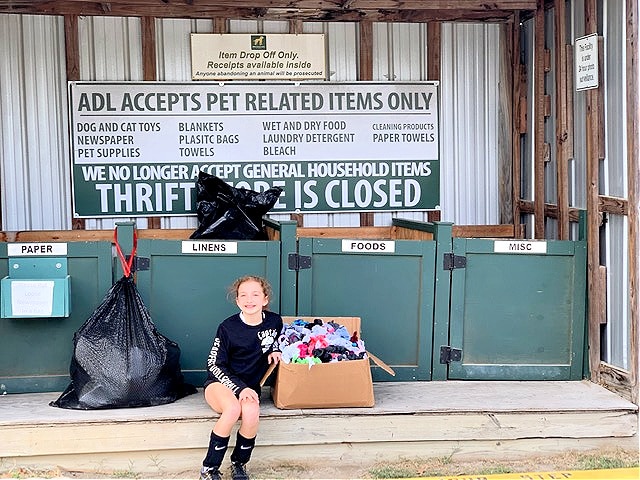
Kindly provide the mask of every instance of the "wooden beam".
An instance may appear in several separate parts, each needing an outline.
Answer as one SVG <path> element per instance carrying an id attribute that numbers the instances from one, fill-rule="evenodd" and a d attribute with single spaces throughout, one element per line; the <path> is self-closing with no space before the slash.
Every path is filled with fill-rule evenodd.
<path id="1" fill-rule="evenodd" d="M 503 47 L 500 52 L 499 83 L 505 87 L 499 89 L 498 108 L 498 149 L 497 147 L 499 178 L 498 182 L 499 188 L 499 223 L 504 224 L 515 224 L 513 205 L 513 184 L 514 180 L 513 165 L 513 153 L 514 149 L 512 131 L 514 119 L 514 100 L 513 95 L 514 91 L 513 58 L 514 54 L 512 41 L 513 37 L 512 30 L 515 26 L 511 23 L 500 27 L 500 43 Z"/>
<path id="2" fill-rule="evenodd" d="M 520 210 L 521 184 L 521 156 L 522 154 L 520 145 L 521 131 L 521 124 L 520 126 L 522 104 L 520 100 L 526 90 L 522 82 L 523 76 L 521 72 L 522 67 L 520 61 L 520 38 L 521 30 L 519 13 L 516 16 L 510 30 L 512 54 L 511 62 L 512 68 L 512 107 L 514 112 L 512 122 L 512 195 L 513 223 L 519 223 L 521 214 Z"/>
<path id="3" fill-rule="evenodd" d="M 373 24 L 367 20 L 359 23 L 359 80 L 364 81 L 369 81 L 373 80 Z M 360 227 L 369 227 L 374 225 L 374 214 L 371 212 L 360 213 Z"/>
<path id="4" fill-rule="evenodd" d="M 64 17 L 65 48 L 66 70 L 67 81 L 76 81 L 80 80 L 80 65 L 79 42 L 78 15 L 68 15 Z M 83 230 L 87 227 L 84 219 L 73 218 L 71 228 L 75 230 Z M 72 184 L 72 180 L 69 176 L 69 183 Z"/>
<path id="5" fill-rule="evenodd" d="M 545 203 L 544 208 L 544 215 L 545 217 L 557 219 L 558 217 L 558 208 L 556 204 Z M 522 213 L 529 214 L 534 214 L 534 201 L 520 200 L 519 203 L 519 208 Z M 568 213 L 570 222 L 577 223 L 579 220 L 579 209 L 575 208 L 570 208 Z"/>
<path id="6" fill-rule="evenodd" d="M 228 22 L 227 18 L 219 17 L 215 17 L 213 20 L 213 33 L 220 34 L 228 33 Z"/>
<path id="7" fill-rule="evenodd" d="M 141 35 L 143 76 L 143 80 L 148 81 L 153 81 L 157 80 L 156 55 L 156 32 L 155 17 L 146 16 L 141 18 Z M 160 217 L 147 217 L 148 229 L 157 229 L 161 228 L 161 221 Z"/>
<path id="8" fill-rule="evenodd" d="M 156 61 L 156 34 L 155 17 L 142 17 L 141 22 L 141 31 L 143 74 L 143 79 L 146 81 L 153 81 L 157 80 Z"/>
<path id="9" fill-rule="evenodd" d="M 627 123 L 628 206 L 628 250 L 629 334 L 630 342 L 629 351 L 631 395 L 631 402 L 639 405 L 640 347 L 639 343 L 640 327 L 640 172 L 640 57 L 638 41 L 639 36 L 640 12 L 637 0 L 626 0 L 626 64 L 627 86 L 626 95 L 627 117 Z"/>
<path id="10" fill-rule="evenodd" d="M 564 143 L 565 154 L 567 159 L 574 159 L 574 104 L 573 102 L 574 98 L 573 93 L 571 95 L 567 94 L 566 99 L 566 131 L 567 137 Z M 565 47 L 565 57 L 566 79 L 565 88 L 567 92 L 573 92 L 574 88 L 574 65 L 573 46 L 568 44 Z"/>
<path id="11" fill-rule="evenodd" d="M 555 148 L 557 169 L 556 174 L 558 214 L 558 240 L 569 240 L 569 220 L 568 216 L 569 202 L 568 158 L 566 146 L 568 138 L 567 105 L 567 98 L 569 94 L 567 80 L 566 55 L 566 39 L 567 35 L 566 18 L 566 0 L 554 0 L 555 40 L 555 64 L 556 114 L 556 137 Z"/>
<path id="12" fill-rule="evenodd" d="M 535 208 L 534 221 L 534 238 L 539 239 L 545 238 L 545 220 L 544 216 L 545 190 L 545 183 L 544 172 L 545 168 L 544 155 L 545 133 L 544 129 L 545 123 L 544 107 L 545 95 L 544 81 L 545 77 L 544 67 L 545 49 L 545 11 L 544 0 L 539 0 L 535 16 L 535 35 L 534 46 L 535 54 L 534 77 L 534 160 L 534 204 Z"/>
<path id="13" fill-rule="evenodd" d="M 427 3 L 423 0 L 351 0 L 347 2 L 343 0 L 207 0 L 196 0 L 198 2 L 161 0 L 166 4 L 174 3 L 188 8 L 195 3 L 204 6 L 222 6 L 226 7 L 241 6 L 247 8 L 309 8 L 347 10 L 357 9 L 428 10 L 472 10 L 476 11 L 496 9 L 515 10 L 536 10 L 536 0 L 494 0 L 489 3 L 484 0 L 431 0 Z M 140 6 L 142 5 L 159 6 L 160 0 L 110 0 L 106 2 L 102 0 L 67 0 L 67 3 L 83 4 L 92 3 L 99 4 Z M 10 0 L 0 0 L 0 5 L 19 5 L 60 3 L 43 0 L 30 1 Z"/>
<path id="14" fill-rule="evenodd" d="M 426 27 L 427 31 L 427 80 L 432 81 L 441 81 L 441 45 L 442 41 L 441 38 L 441 22 L 429 22 Z"/>
<path id="15" fill-rule="evenodd" d="M 0 13 L 93 16 L 105 15 L 168 18 L 211 18 L 220 17 L 243 19 L 358 22 L 365 20 L 380 22 L 410 22 L 417 23 L 433 21 L 507 22 L 512 20 L 515 11 L 535 11 L 535 0 L 501 0 L 489 2 L 480 0 L 416 1 L 379 1 L 373 0 L 345 3 L 338 0 L 305 0 L 301 1 L 279 0 L 203 0 L 182 2 L 151 0 L 119 0 L 104 2 L 93 0 L 32 1 L 0 0 Z"/>
<path id="16" fill-rule="evenodd" d="M 619 215 L 628 215 L 629 210 L 628 208 L 629 202 L 625 199 L 614 197 L 609 196 L 599 195 L 598 200 L 598 211 L 601 212 Z"/>
<path id="17" fill-rule="evenodd" d="M 303 22 L 300 20 L 289 20 L 289 33 L 294 34 L 303 34 Z M 295 221 L 298 228 L 304 226 L 304 215 L 300 213 L 290 213 L 290 220 Z"/>
<path id="18" fill-rule="evenodd" d="M 600 251 L 599 232 L 600 221 L 598 213 L 599 209 L 599 144 L 598 140 L 599 122 L 598 88 L 585 91 L 586 99 L 586 181 L 587 233 L 587 278 L 588 300 L 588 329 L 589 363 L 592 378 L 595 382 L 599 377 L 599 372 L 601 356 L 600 341 L 600 320 L 598 316 L 598 274 L 600 263 L 599 249 Z M 596 0 L 585 0 L 585 34 L 597 33 L 597 9 Z"/>

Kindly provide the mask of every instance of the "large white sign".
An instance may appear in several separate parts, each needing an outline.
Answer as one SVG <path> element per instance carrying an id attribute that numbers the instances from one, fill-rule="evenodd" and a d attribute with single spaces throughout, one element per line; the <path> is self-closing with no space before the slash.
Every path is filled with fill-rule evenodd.
<path id="1" fill-rule="evenodd" d="M 192 80 L 255 80 L 259 79 L 282 80 L 322 80 L 326 78 L 325 34 L 191 34 Z"/>
<path id="2" fill-rule="evenodd" d="M 201 82 L 184 84 L 147 82 L 121 83 L 70 82 L 69 91 L 74 198 L 74 216 L 79 217 L 141 216 L 195 214 L 195 186 L 200 171 L 217 176 L 234 186 L 260 191 L 276 186 L 284 189 L 272 213 L 296 212 L 426 210 L 439 208 L 439 150 L 438 87 L 434 82 L 400 83 L 330 83 L 326 82 L 230 83 L 226 84 Z"/>

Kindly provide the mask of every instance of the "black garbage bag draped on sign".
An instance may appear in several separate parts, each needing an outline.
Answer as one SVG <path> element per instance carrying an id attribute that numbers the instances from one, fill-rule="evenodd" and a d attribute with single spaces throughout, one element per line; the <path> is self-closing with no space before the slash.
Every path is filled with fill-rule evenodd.
<path id="1" fill-rule="evenodd" d="M 198 223 L 198 228 L 189 238 L 194 239 L 252 240 L 265 240 L 266 236 L 262 224 L 262 217 L 274 206 L 282 192 L 282 188 L 274 187 L 262 192 L 258 192 L 248 189 L 232 187 L 220 178 L 200 171 L 196 187 L 196 204 Z"/>
<path id="2" fill-rule="evenodd" d="M 125 275 L 110 288 L 102 302 L 74 335 L 73 342 L 74 347 L 70 368 L 71 383 L 56 401 L 49 405 L 63 408 L 83 410 L 113 408 L 152 406 L 169 403 L 196 392 L 195 386 L 185 383 L 180 366 L 180 349 L 178 345 L 158 332 L 130 274 L 130 261 Z"/>

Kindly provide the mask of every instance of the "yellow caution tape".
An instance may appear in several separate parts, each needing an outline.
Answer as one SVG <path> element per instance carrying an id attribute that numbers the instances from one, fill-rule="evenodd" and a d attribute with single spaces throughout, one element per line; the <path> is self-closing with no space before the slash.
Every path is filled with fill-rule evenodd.
<path id="1" fill-rule="evenodd" d="M 629 468 L 598 470 L 592 470 L 540 472 L 515 473 L 484 475 L 480 474 L 455 476 L 422 477 L 413 480 L 640 480 L 640 467 Z"/>

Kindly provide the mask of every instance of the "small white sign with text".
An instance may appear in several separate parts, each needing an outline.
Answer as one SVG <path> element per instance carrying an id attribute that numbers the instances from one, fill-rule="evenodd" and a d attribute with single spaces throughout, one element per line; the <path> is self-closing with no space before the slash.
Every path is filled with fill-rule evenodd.
<path id="1" fill-rule="evenodd" d="M 599 86 L 598 64 L 598 34 L 592 34 L 587 36 L 582 37 L 575 39 L 575 74 L 576 90 L 579 91 L 596 88 Z"/>
<path id="2" fill-rule="evenodd" d="M 494 253 L 532 254 L 543 254 L 547 253 L 547 241 L 532 241 L 509 240 L 505 241 L 494 241 Z"/>

